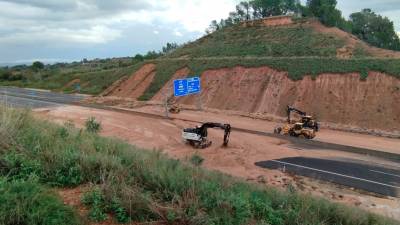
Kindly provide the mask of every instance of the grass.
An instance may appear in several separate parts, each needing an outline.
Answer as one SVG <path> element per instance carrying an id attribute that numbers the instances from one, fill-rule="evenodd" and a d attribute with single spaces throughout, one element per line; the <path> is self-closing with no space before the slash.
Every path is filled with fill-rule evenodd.
<path id="1" fill-rule="evenodd" d="M 94 133 L 98 133 L 101 129 L 101 123 L 96 121 L 96 118 L 92 117 L 88 118 L 90 119 L 87 119 L 85 123 L 86 131 Z M 65 130 L 66 131 L 64 128 L 63 131 Z"/>
<path id="2" fill-rule="evenodd" d="M 74 225 L 81 224 L 78 217 L 72 208 L 64 205 L 62 201 L 53 193 L 35 181 L 30 180 L 22 181 L 8 181 L 5 179 L 0 179 L 0 200 L 1 204 L 0 211 L 0 224 L 5 225 L 25 224 L 34 225 Z"/>
<path id="3" fill-rule="evenodd" d="M 287 71 L 289 77 L 293 80 L 301 80 L 304 76 L 309 75 L 315 77 L 324 73 L 336 73 L 340 74 L 353 73 L 360 73 L 360 80 L 366 80 L 369 71 L 377 71 L 391 75 L 400 79 L 400 59 L 359 58 L 355 59 L 317 58 L 310 57 L 288 58 L 263 58 L 259 57 L 253 58 L 240 58 L 232 57 L 230 58 L 214 58 L 180 59 L 173 59 L 153 60 L 148 63 L 156 63 L 156 75 L 154 80 L 150 86 L 140 98 L 142 100 L 149 100 L 158 92 L 167 81 L 171 79 L 174 73 L 178 70 L 185 67 L 189 68 L 193 75 L 200 75 L 207 70 L 226 68 L 231 68 L 236 66 L 251 67 L 259 67 L 266 66 L 281 71 Z"/>
<path id="4" fill-rule="evenodd" d="M 306 195 L 298 194 L 294 190 L 283 192 L 247 183 L 241 180 L 215 172 L 210 172 L 183 162 L 169 158 L 159 152 L 140 149 L 117 140 L 102 138 L 96 134 L 76 129 L 71 126 L 61 126 L 32 118 L 31 113 L 1 107 L 0 112 L 0 150 L 2 182 L 10 183 L 17 182 L 28 182 L 33 178 L 42 185 L 57 187 L 73 187 L 90 183 L 94 185 L 93 193 L 88 193 L 83 202 L 91 208 L 91 219 L 102 220 L 105 213 L 110 213 L 121 221 L 149 222 L 156 221 L 172 224 L 196 224 L 235 225 L 248 224 L 301 225 L 309 224 L 322 225 L 332 224 L 339 225 L 349 225 L 396 224 L 396 222 L 356 209 L 333 203 Z M 0 207 L 0 215 L 10 216 L 9 212 Z M 24 207 L 19 213 L 25 215 L 30 212 Z"/>
<path id="5" fill-rule="evenodd" d="M 316 32 L 312 28 L 300 26 L 287 26 L 275 27 L 257 26 L 257 25 L 245 27 L 239 24 L 217 31 L 183 47 L 175 51 L 167 57 L 178 58 L 184 56 L 193 58 L 202 57 L 214 57 L 237 56 L 241 57 L 248 56 L 275 57 L 299 57 L 303 56 L 336 57 L 336 51 L 345 45 L 345 41 L 337 37 L 330 35 Z"/>
<path id="6" fill-rule="evenodd" d="M 195 154 L 190 158 L 190 163 L 191 161 L 192 165 L 196 166 L 200 166 L 204 161 L 204 158 L 203 158 L 199 155 L 197 153 Z"/>

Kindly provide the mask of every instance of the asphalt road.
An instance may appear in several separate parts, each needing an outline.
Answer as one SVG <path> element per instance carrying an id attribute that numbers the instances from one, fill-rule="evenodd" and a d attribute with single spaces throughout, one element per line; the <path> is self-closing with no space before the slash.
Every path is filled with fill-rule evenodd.
<path id="1" fill-rule="evenodd" d="M 298 157 L 293 158 L 285 158 L 276 160 L 256 162 L 256 165 L 263 168 L 272 169 L 278 169 L 285 172 L 290 172 L 299 175 L 334 183 L 387 196 L 400 197 L 400 167 L 392 167 L 380 165 L 374 165 L 374 163 L 358 160 L 353 160 L 349 161 L 343 160 L 336 160 Z"/>
<path id="2" fill-rule="evenodd" d="M 27 89 L 12 87 L 0 87 L 0 103 L 16 107 L 31 108 L 40 108 L 45 107 L 58 106 L 64 104 L 70 104 L 76 102 L 78 102 L 85 97 L 81 95 L 73 95 L 58 93 L 44 91 L 31 89 Z"/>

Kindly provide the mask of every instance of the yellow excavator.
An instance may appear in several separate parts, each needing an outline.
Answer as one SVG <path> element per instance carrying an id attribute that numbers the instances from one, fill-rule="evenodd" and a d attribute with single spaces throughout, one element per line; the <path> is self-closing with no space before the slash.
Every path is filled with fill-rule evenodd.
<path id="1" fill-rule="evenodd" d="M 278 127 L 274 129 L 274 133 L 278 134 L 289 135 L 295 137 L 308 139 L 312 139 L 316 137 L 316 134 L 319 130 L 319 125 L 317 121 L 311 116 L 307 115 L 308 114 L 295 108 L 290 106 L 287 106 L 287 123 L 282 127 Z M 294 112 L 300 115 L 301 119 L 298 121 L 292 121 L 291 118 L 291 113 Z"/>
<path id="2" fill-rule="evenodd" d="M 175 114 L 176 114 L 180 113 L 181 109 L 181 106 L 177 103 L 175 98 L 173 97 L 171 97 L 167 99 L 168 109 L 169 112 Z"/>

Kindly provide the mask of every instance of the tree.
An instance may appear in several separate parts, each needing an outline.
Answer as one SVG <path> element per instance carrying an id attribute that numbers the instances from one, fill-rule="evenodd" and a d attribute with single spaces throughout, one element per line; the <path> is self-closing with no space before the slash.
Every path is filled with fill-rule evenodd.
<path id="1" fill-rule="evenodd" d="M 314 16 L 318 18 L 324 24 L 328 26 L 335 26 L 339 27 L 339 25 L 344 25 L 345 20 L 343 18 L 340 10 L 336 9 L 337 1 L 338 0 L 307 0 L 307 5 L 309 12 L 310 15 L 307 16 Z"/>
<path id="2" fill-rule="evenodd" d="M 144 60 L 144 56 L 140 54 L 136 54 L 134 57 L 134 60 L 141 61 L 143 61 Z"/>
<path id="3" fill-rule="evenodd" d="M 234 18 L 234 21 L 238 22 L 243 21 L 247 21 L 252 19 L 253 10 L 252 6 L 250 2 L 240 2 L 236 7 L 236 12 L 233 12 L 229 15 Z"/>
<path id="4" fill-rule="evenodd" d="M 10 71 L 6 70 L 0 70 L 0 80 L 9 80 L 12 75 L 12 73 Z"/>
<path id="5" fill-rule="evenodd" d="M 214 19 L 206 30 L 206 33 L 209 34 L 219 30 L 226 26 L 225 20 L 221 19 L 220 23 L 215 20 Z"/>
<path id="6" fill-rule="evenodd" d="M 155 59 L 159 57 L 160 55 L 161 57 L 161 53 L 159 52 L 153 51 L 149 51 L 145 56 L 144 54 L 144 59 L 146 60 Z"/>
<path id="7" fill-rule="evenodd" d="M 272 16 L 285 15 L 291 12 L 296 13 L 301 13 L 303 8 L 299 0 L 254 0 L 250 1 L 244 1 L 239 3 L 236 7 L 236 11 L 230 13 L 228 18 L 219 22 L 214 19 L 206 30 L 206 33 L 209 34 L 228 26 L 240 23 L 241 22 L 256 19 L 260 19 Z"/>
<path id="8" fill-rule="evenodd" d="M 44 69 L 45 65 L 41 62 L 39 61 L 35 61 L 34 63 L 33 61 L 32 68 L 35 70 L 40 70 Z"/>
<path id="9" fill-rule="evenodd" d="M 400 50 L 400 40 L 398 36 L 395 31 L 393 22 L 388 19 L 387 17 L 383 17 L 375 13 L 370 9 L 365 9 L 360 12 L 354 13 L 350 15 L 350 21 L 352 24 L 352 33 L 360 38 L 370 44 L 378 47 L 383 48 L 394 50 Z"/>
<path id="10" fill-rule="evenodd" d="M 273 16 L 284 15 L 288 13 L 289 12 L 295 12 L 296 10 L 296 0 L 254 0 L 249 2 L 251 4 L 254 11 L 253 14 L 255 18 L 263 18 Z"/>
<path id="11" fill-rule="evenodd" d="M 165 45 L 162 49 L 163 54 L 167 54 L 172 52 L 178 48 L 180 46 L 176 43 L 167 43 L 166 46 Z"/>

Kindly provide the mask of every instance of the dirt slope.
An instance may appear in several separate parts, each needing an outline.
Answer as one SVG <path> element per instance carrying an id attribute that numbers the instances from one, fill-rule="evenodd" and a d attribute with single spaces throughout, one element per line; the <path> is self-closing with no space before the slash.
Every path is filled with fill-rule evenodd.
<path id="1" fill-rule="evenodd" d="M 190 72 L 189 68 L 184 68 L 177 71 L 176 72 L 172 77 L 163 87 L 153 98 L 154 100 L 158 101 L 162 101 L 165 99 L 165 95 L 170 96 L 174 95 L 173 94 L 173 88 L 172 90 L 174 80 L 177 79 L 185 78 Z"/>
<path id="2" fill-rule="evenodd" d="M 208 71 L 201 74 L 203 91 L 201 95 L 201 99 L 203 106 L 211 108 L 285 116 L 285 106 L 292 105 L 313 114 L 321 121 L 371 129 L 390 130 L 397 130 L 400 126 L 400 80 L 394 77 L 371 71 L 366 81 L 360 81 L 360 75 L 356 73 L 350 74 L 321 74 L 314 80 L 309 76 L 299 81 L 293 81 L 287 77 L 287 73 L 274 70 L 267 67 L 253 68 L 235 67 Z M 197 97 L 191 96 L 177 99 L 180 104 L 197 104 Z M 174 78 L 183 77 L 187 68 L 176 73 Z M 160 92 L 151 100 L 162 100 Z"/>
<path id="3" fill-rule="evenodd" d="M 102 93 L 103 96 L 108 95 L 120 97 L 137 98 L 141 96 L 149 86 L 153 80 L 155 75 L 155 68 L 156 68 L 154 64 L 146 64 L 132 75 L 128 78 L 123 78 L 117 81 L 111 86 Z"/>
<path id="4" fill-rule="evenodd" d="M 336 28 L 329 28 L 312 19 L 296 21 L 287 16 L 273 18 L 245 23 L 241 26 L 234 26 L 215 32 L 173 52 L 162 59 L 167 66 L 162 67 L 156 62 L 144 66 L 132 76 L 116 83 L 106 94 L 111 96 L 137 98 L 141 96 L 153 81 L 164 86 L 151 100 L 156 101 L 163 101 L 166 94 L 172 96 L 172 80 L 187 76 L 192 72 L 201 73 L 202 87 L 201 102 L 204 107 L 270 115 L 284 117 L 286 105 L 292 105 L 315 115 L 319 121 L 343 125 L 356 129 L 360 128 L 372 130 L 395 131 L 399 132 L 400 122 L 400 79 L 386 74 L 370 71 L 366 81 L 361 81 L 359 73 L 345 73 L 351 71 L 377 70 L 396 75 L 397 62 L 394 58 L 400 58 L 400 52 L 375 48 L 368 45 L 353 35 Z M 188 56 L 199 59 L 203 57 L 219 65 L 211 68 L 223 68 L 221 69 L 206 69 L 207 62 L 196 62 L 191 66 L 187 64 L 177 65 L 176 58 Z M 277 58 L 275 62 L 249 64 L 249 68 L 232 66 L 241 64 L 245 56 L 254 57 L 254 62 L 259 57 L 283 56 L 287 58 Z M 195 105 L 199 102 L 196 96 L 178 98 L 178 103 Z M 306 75 L 302 80 L 296 81 L 299 77 L 293 75 L 293 70 L 302 72 L 301 77 L 310 73 L 317 75 L 314 79 Z M 293 62 L 289 60 L 299 57 L 312 57 L 309 61 Z M 318 63 L 319 57 L 333 57 L 326 61 Z M 228 56 L 238 57 L 229 62 L 222 61 Z M 291 80 L 286 71 L 279 71 L 273 68 L 291 71 Z M 366 56 L 379 57 L 370 61 L 366 60 Z M 287 67 L 278 66 L 280 59 L 282 64 L 289 63 Z M 161 78 L 169 77 L 176 72 L 168 82 Z M 341 74 L 329 73 L 338 70 Z M 329 65 L 331 59 L 336 62 Z M 305 72 L 303 68 L 312 68 Z M 346 58 L 354 58 L 347 62 Z M 159 65 L 158 72 L 155 64 Z M 363 65 L 358 67 L 353 65 Z"/>

